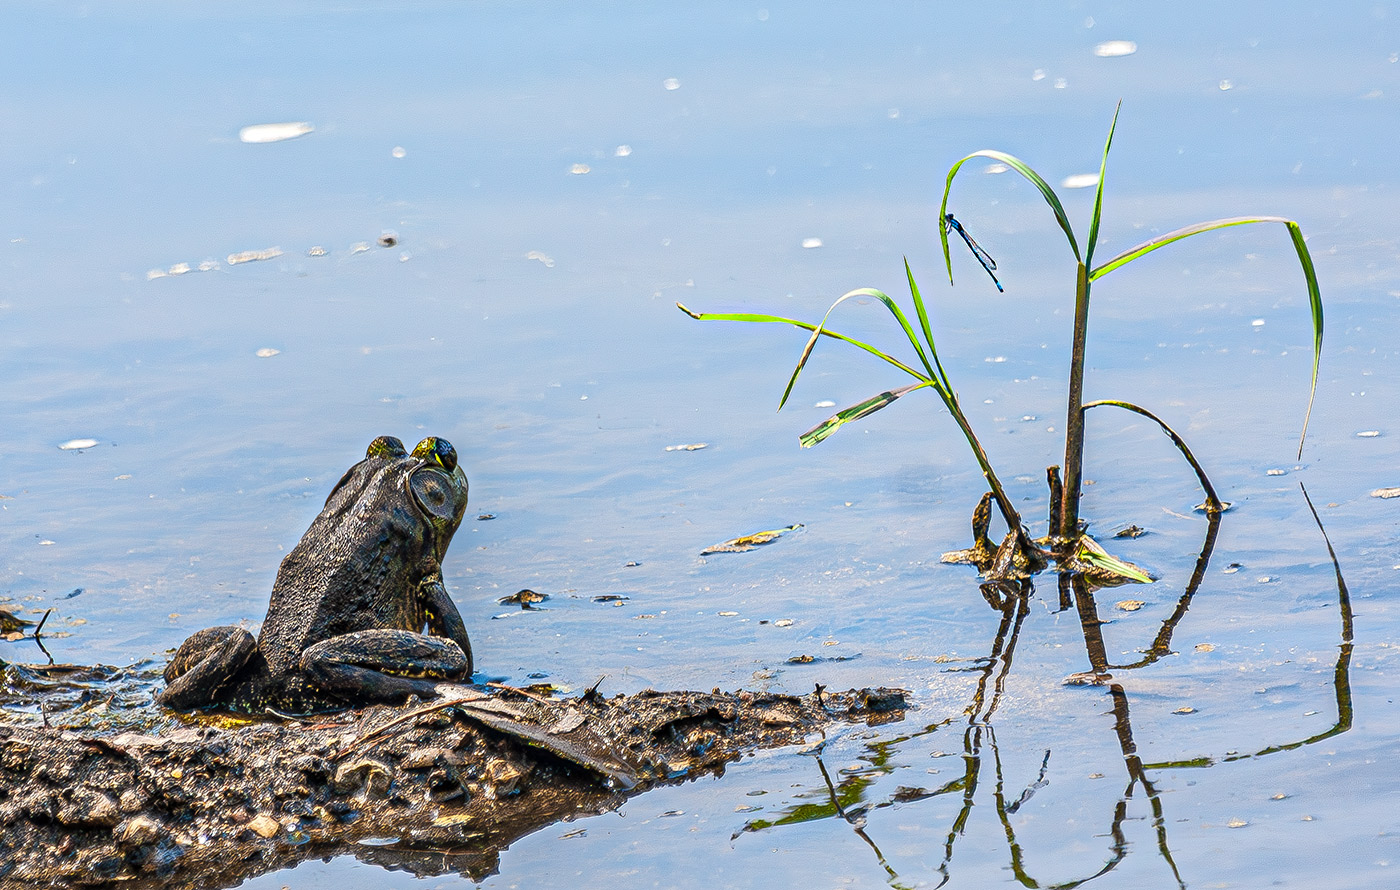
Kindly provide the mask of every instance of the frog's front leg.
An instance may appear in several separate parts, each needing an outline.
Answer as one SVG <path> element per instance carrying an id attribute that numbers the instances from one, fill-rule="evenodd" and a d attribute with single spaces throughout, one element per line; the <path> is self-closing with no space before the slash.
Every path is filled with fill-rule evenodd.
<path id="1" fill-rule="evenodd" d="M 426 576 L 419 586 L 419 595 L 427 617 L 427 627 L 434 636 L 448 639 L 457 643 L 466 658 L 465 676 L 469 677 L 474 673 L 472 649 L 464 623 L 457 608 L 446 591 L 439 571 Z"/>
<path id="2" fill-rule="evenodd" d="M 159 704 L 175 710 L 188 710 L 215 703 L 219 693 L 242 668 L 256 649 L 256 640 L 245 628 L 238 626 L 217 626 L 198 631 L 185 640 L 164 671 L 167 688 L 156 697 Z"/>
<path id="3" fill-rule="evenodd" d="M 415 695 L 426 698 L 436 694 L 435 687 L 439 681 L 461 679 L 470 669 L 470 660 L 454 640 L 395 629 L 372 629 L 347 633 L 316 643 L 302 652 L 298 668 L 317 688 L 349 701 L 396 701 Z"/>

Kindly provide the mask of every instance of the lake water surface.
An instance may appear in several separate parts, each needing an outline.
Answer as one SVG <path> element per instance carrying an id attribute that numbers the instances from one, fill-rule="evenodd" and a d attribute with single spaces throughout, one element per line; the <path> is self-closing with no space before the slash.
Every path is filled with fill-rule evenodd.
<path id="1" fill-rule="evenodd" d="M 210 7 L 155 3 L 9 5 L 0 11 L 0 341 L 1 605 L 31 615 L 55 606 L 46 644 L 57 662 L 157 661 L 197 628 L 261 619 L 276 570 L 339 477 L 376 435 L 448 437 L 472 480 L 472 508 L 444 568 L 486 679 L 603 690 L 905 686 L 920 706 L 903 724 L 835 731 L 820 748 L 763 752 L 713 778 L 643 794 L 617 812 L 543 830 L 506 850 L 484 887 L 1054 887 L 1394 887 L 1400 865 L 1400 659 L 1400 503 L 1370 493 L 1400 483 L 1396 138 L 1400 136 L 1400 8 L 1380 3 L 739 4 L 303 3 Z M 824 341 L 781 414 L 773 411 L 805 337 L 791 328 L 691 321 L 673 306 L 818 318 L 836 296 L 863 285 L 906 298 L 906 255 L 930 305 L 942 361 L 1011 494 L 1044 529 L 1044 467 L 1060 461 L 1075 264 L 1050 211 L 1027 181 L 974 160 L 957 179 L 950 207 L 1000 264 L 1001 295 L 957 241 L 948 288 L 935 229 L 947 167 L 983 147 L 1021 156 L 1057 188 L 1083 240 L 1094 190 L 1059 188 L 1067 177 L 1094 172 L 1120 98 L 1100 239 L 1103 257 L 1190 222 L 1257 212 L 1299 220 L 1316 263 L 1328 319 L 1316 407 L 1301 461 L 1296 452 L 1311 367 L 1311 329 L 1303 280 L 1283 226 L 1249 226 L 1195 237 L 1116 272 L 1095 285 L 1085 397 L 1130 399 L 1155 411 L 1184 435 L 1228 502 L 1200 581 L 1161 659 L 1113 671 L 1116 687 L 1066 685 L 1098 640 L 1110 665 L 1137 663 L 1182 601 L 1209 531 L 1194 478 L 1157 428 L 1126 412 L 1090 414 L 1083 513 L 1116 553 L 1152 569 L 1156 585 L 1100 591 L 1091 631 L 1045 575 L 1021 616 L 988 608 L 970 568 L 940 565 L 939 554 L 966 546 L 981 475 L 944 409 L 922 392 L 806 451 L 796 435 L 841 407 L 905 381 L 863 352 Z M 265 876 L 244 886 L 453 887 L 467 876 L 417 879 L 344 859 Z M 879 306 L 845 304 L 832 321 L 843 332 L 897 348 L 899 332 Z M 728 537 L 802 523 L 803 529 L 750 553 L 698 555 Z M 285 143 L 242 143 L 241 127 L 297 120 L 315 130 Z M 527 586 L 552 597 L 540 611 L 517 612 L 495 600 Z M 1315 503 L 1346 581 L 1345 596 L 1299 483 Z M 44 661 L 31 641 L 0 643 L 0 660 Z M 232 264 L 230 254 L 274 248 L 280 256 Z"/>

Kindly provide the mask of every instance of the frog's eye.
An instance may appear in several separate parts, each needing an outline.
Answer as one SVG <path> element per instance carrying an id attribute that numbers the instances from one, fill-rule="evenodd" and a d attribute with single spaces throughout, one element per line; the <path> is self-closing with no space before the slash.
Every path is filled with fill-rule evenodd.
<path id="1" fill-rule="evenodd" d="M 366 451 L 366 458 L 378 457 L 392 459 L 400 458 L 407 455 L 407 451 L 401 440 L 392 436 L 380 436 L 371 442 Z"/>
<path id="2" fill-rule="evenodd" d="M 450 473 L 456 469 L 458 463 L 455 448 L 445 439 L 439 437 L 431 436 L 421 441 L 412 452 L 413 456 L 421 458 L 427 462 L 438 466 Z"/>

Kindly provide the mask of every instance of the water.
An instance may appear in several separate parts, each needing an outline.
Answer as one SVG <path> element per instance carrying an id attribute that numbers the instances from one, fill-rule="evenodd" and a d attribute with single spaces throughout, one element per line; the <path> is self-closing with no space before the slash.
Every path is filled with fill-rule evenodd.
<path id="1" fill-rule="evenodd" d="M 916 691 L 922 708 L 901 726 L 836 732 L 821 758 L 866 837 L 835 816 L 743 832 L 751 820 L 827 812 L 828 788 L 811 753 L 766 751 L 713 778 L 640 796 L 618 812 L 543 831 L 508 849 L 485 886 L 933 886 L 978 887 L 1079 880 L 1114 862 L 1094 886 L 1392 886 L 1397 849 L 1394 688 L 1396 503 L 1368 493 L 1397 483 L 1394 167 L 1400 40 L 1386 5 L 1239 4 L 1228 9 L 1071 3 L 1022 8 L 713 4 L 697 9 L 531 5 L 274 5 L 217 11 L 152 3 L 7 7 L 0 33 L 4 101 L 0 335 L 3 594 L 24 611 L 56 606 L 48 646 L 56 660 L 126 664 L 162 655 L 204 625 L 260 620 L 276 568 L 341 474 L 377 434 L 451 439 L 472 479 L 472 513 L 445 566 L 486 677 L 517 683 L 540 671 L 564 688 L 779 688 L 898 683 Z M 1143 764 L 1212 758 L 1214 766 L 1147 767 L 1162 816 L 1139 782 L 1112 827 L 1131 780 L 1108 691 L 1061 684 L 1089 666 L 1080 620 L 1043 578 L 1021 627 L 989 730 L 968 727 L 981 673 L 1001 623 L 966 569 L 938 566 L 940 552 L 964 546 L 980 479 L 951 421 L 920 393 L 804 452 L 795 437 L 839 407 L 903 382 L 865 355 L 824 342 L 783 413 L 772 411 L 803 337 L 790 329 L 692 322 L 672 305 L 817 317 L 840 292 L 867 284 L 900 296 L 906 254 L 933 307 L 942 358 L 1014 499 L 1043 516 L 1043 467 L 1059 460 L 1073 262 L 1045 204 L 1018 176 L 964 168 L 949 205 L 999 263 L 1002 296 L 964 250 L 953 255 L 957 287 L 943 286 L 933 232 L 946 168 L 973 149 L 1000 148 L 1028 160 L 1053 184 L 1095 170 L 1114 103 L 1125 101 L 1108 175 L 1101 256 L 1183 224 L 1251 212 L 1296 217 L 1309 237 L 1329 315 L 1317 408 L 1302 460 L 1295 455 L 1311 361 L 1306 294 L 1282 226 L 1199 236 L 1114 273 L 1096 285 L 1085 395 L 1143 403 L 1183 433 L 1234 510 L 1225 515 L 1205 578 L 1160 662 L 1116 674 Z M 1206 534 L 1194 480 L 1161 434 L 1131 414 L 1091 414 L 1084 513 L 1105 533 L 1136 522 L 1151 534 L 1110 546 L 1162 576 L 1158 585 L 1099 593 L 1108 660 L 1135 661 L 1176 606 Z M 1291 750 L 1228 761 L 1325 732 L 1336 720 L 1340 616 L 1333 567 L 1297 484 L 1316 502 L 1351 591 L 1350 730 Z M 408 887 L 407 877 L 339 859 L 260 878 L 247 886 Z M 837 317 L 844 332 L 890 344 L 897 332 L 875 308 L 846 306 Z M 800 523 L 803 530 L 749 554 L 697 555 L 728 537 Z M 287 143 L 241 144 L 242 126 L 306 120 L 315 131 Z M 518 614 L 494 601 L 525 586 L 552 595 L 544 610 Z M 1093 190 L 1060 190 L 1082 238 Z M 1005 806 L 1044 780 L 1003 824 L 995 796 L 999 767 Z M 229 266 L 227 255 L 277 246 L 281 257 Z M 961 787 L 923 798 L 977 769 L 970 810 Z M 0 648 L 5 660 L 43 660 L 23 641 Z M 1095 46 L 1132 39 L 1138 52 L 1104 59 Z"/>

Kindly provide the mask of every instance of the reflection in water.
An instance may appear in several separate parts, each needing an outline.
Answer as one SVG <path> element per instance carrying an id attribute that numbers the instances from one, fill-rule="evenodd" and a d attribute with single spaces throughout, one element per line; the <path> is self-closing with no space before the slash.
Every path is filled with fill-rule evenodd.
<path id="1" fill-rule="evenodd" d="M 1072 888 L 1111 872 L 1130 852 L 1124 828 L 1129 802 L 1140 787 L 1149 804 L 1157 850 L 1179 888 L 1186 887 L 1170 849 L 1163 800 L 1149 773 L 1163 768 L 1206 767 L 1222 762 L 1253 758 L 1308 745 L 1347 731 L 1353 723 L 1349 675 L 1353 628 L 1349 594 L 1335 553 L 1309 498 L 1309 507 L 1327 546 L 1336 577 L 1341 638 L 1334 674 L 1337 720 L 1327 731 L 1302 739 L 1273 745 L 1252 753 L 1209 756 L 1143 764 L 1134 738 L 1128 693 L 1110 672 L 1146 668 L 1171 652 L 1171 639 L 1203 581 L 1217 538 L 1222 514 L 1208 514 L 1206 533 L 1195 568 L 1180 598 L 1141 659 L 1125 665 L 1109 662 L 1094 594 L 1098 589 L 1084 575 L 1062 574 L 1058 578 L 1059 611 L 1077 610 L 1090 671 L 1080 675 L 1090 684 L 1105 687 L 1112 703 L 1113 727 L 1126 771 L 1127 785 L 1113 805 L 1107 834 L 1111 841 L 1104 864 L 1081 877 L 1055 883 L 1043 882 L 1032 874 L 1010 818 L 1044 786 L 1052 752 L 1046 749 L 1036 779 L 1014 796 L 1006 790 L 992 718 L 999 705 L 1034 587 L 1030 579 L 982 584 L 980 593 L 1001 616 L 989 653 L 970 667 L 950 669 L 979 674 L 971 699 L 961 714 L 925 726 L 916 732 L 867 745 L 870 766 L 833 782 L 818 748 L 815 759 L 825 787 L 824 802 L 797 804 L 775 820 L 752 820 L 742 830 L 746 832 L 836 816 L 844 820 L 874 852 L 892 887 L 906 886 L 867 830 L 867 814 L 873 810 L 950 795 L 961 796 L 961 807 L 948 827 L 938 868 L 941 887 L 949 881 L 955 845 L 969 824 L 987 754 L 994 770 L 993 805 L 1006 839 L 1009 868 L 1019 883 L 1030 888 Z M 885 801 L 865 802 L 877 779 L 893 770 L 892 758 L 906 743 L 944 729 L 962 717 L 967 718 L 962 740 L 963 774 L 931 790 L 901 787 Z"/>

